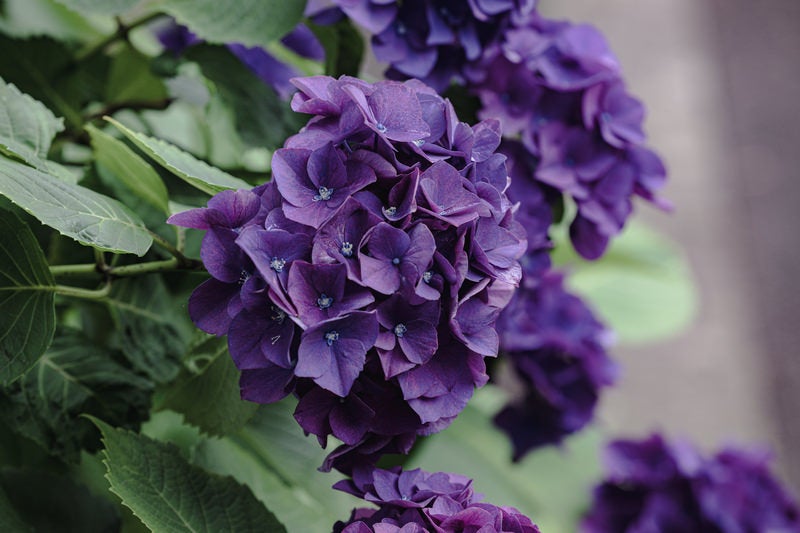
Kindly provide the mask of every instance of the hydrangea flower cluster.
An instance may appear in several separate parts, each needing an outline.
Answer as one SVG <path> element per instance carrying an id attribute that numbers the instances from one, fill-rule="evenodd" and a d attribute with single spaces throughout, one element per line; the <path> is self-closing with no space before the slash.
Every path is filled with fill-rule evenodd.
<path id="1" fill-rule="evenodd" d="M 475 389 L 487 381 L 484 358 L 497 355 L 499 341 L 494 324 L 522 277 L 518 259 L 526 249 L 525 231 L 514 219 L 512 205 L 504 193 L 509 183 L 504 156 L 494 152 L 501 140 L 496 121 L 484 121 L 472 127 L 458 120 L 451 104 L 418 81 L 366 83 L 354 78 L 319 77 L 294 79 L 299 91 L 292 100 L 293 110 L 314 115 L 304 129 L 273 154 L 273 181 L 249 191 L 224 191 L 210 200 L 208 206 L 172 216 L 172 224 L 207 230 L 200 254 L 212 278 L 196 288 L 189 302 L 189 313 L 200 328 L 215 335 L 228 335 L 231 356 L 241 372 L 242 398 L 268 404 L 293 393 L 300 399 L 294 416 L 305 431 L 315 434 L 323 445 L 330 434 L 344 442 L 323 465 L 347 472 L 360 462 L 374 460 L 384 453 L 407 453 L 417 436 L 442 430 L 463 409 Z"/>
<path id="2" fill-rule="evenodd" d="M 453 80 L 465 82 L 470 65 L 480 60 L 487 45 L 495 40 L 508 25 L 511 18 L 524 16 L 533 9 L 537 0 L 474 0 L 464 1 L 442 0 L 333 0 L 352 19 L 372 33 L 372 49 L 377 59 L 390 65 L 386 75 L 389 79 L 403 79 L 416 78 L 443 92 Z"/>
<path id="3" fill-rule="evenodd" d="M 353 479 L 339 482 L 334 487 L 376 504 L 378 508 L 360 508 L 353 511 L 348 523 L 338 523 L 334 528 L 334 533 L 441 533 L 458 532 L 539 533 L 537 526 L 528 518 L 512 507 L 501 507 L 481 502 L 481 498 L 473 492 L 471 480 L 463 476 L 443 472 L 429 473 L 418 469 L 406 471 L 396 468 L 391 470 L 373 469 L 357 469 Z"/>
<path id="4" fill-rule="evenodd" d="M 296 90 L 289 80 L 301 74 L 297 69 L 281 61 L 261 47 L 249 47 L 239 43 L 230 43 L 225 46 L 234 55 L 263 82 L 273 88 L 283 99 L 288 99 Z M 324 49 L 311 30 L 303 24 L 299 24 L 296 28 L 281 39 L 281 43 L 301 57 L 317 61 L 324 60 Z M 179 55 L 192 46 L 204 42 L 187 28 L 171 21 L 157 30 L 156 35 L 163 46 L 175 55 Z"/>
<path id="5" fill-rule="evenodd" d="M 515 462 L 535 447 L 560 442 L 564 437 L 581 429 L 592 419 L 601 388 L 612 385 L 618 369 L 605 352 L 610 334 L 581 300 L 564 289 L 562 274 L 550 273 L 541 279 L 535 287 L 525 286 L 519 289 L 508 306 L 501 314 L 497 324 L 501 350 L 513 369 L 513 375 L 517 382 L 518 396 L 495 417 L 495 424 L 511 437 Z"/>
<path id="6" fill-rule="evenodd" d="M 653 531 L 699 531 L 713 533 L 755 533 L 800 531 L 800 509 L 784 487 L 769 473 L 769 454 L 733 449 L 726 449 L 710 457 L 703 457 L 688 443 L 670 443 L 657 434 L 641 441 L 623 440 L 612 442 L 606 450 L 607 479 L 595 489 L 593 505 L 581 524 L 582 533 L 607 533 Z"/>
<path id="7" fill-rule="evenodd" d="M 529 17 L 514 20 L 498 40 L 486 48 L 480 64 L 471 69 L 470 89 L 479 96 L 482 104 L 479 116 L 499 118 L 505 136 L 518 136 L 527 154 L 515 148 L 503 153 L 523 160 L 518 164 L 532 168 L 528 178 L 567 194 L 577 203 L 578 211 L 570 227 L 570 236 L 576 250 L 586 259 L 596 259 L 603 253 L 611 237 L 619 233 L 632 209 L 631 197 L 639 196 L 665 209 L 670 205 L 655 196 L 666 180 L 666 170 L 656 154 L 644 146 L 645 136 L 642 127 L 645 107 L 626 91 L 618 62 L 600 32 L 592 26 L 549 20 L 532 11 Z M 512 200 L 525 202 L 525 197 L 511 195 Z"/>

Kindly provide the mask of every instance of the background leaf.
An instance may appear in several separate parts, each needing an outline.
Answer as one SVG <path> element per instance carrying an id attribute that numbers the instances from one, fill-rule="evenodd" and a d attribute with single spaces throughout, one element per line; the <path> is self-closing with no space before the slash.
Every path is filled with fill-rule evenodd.
<path id="1" fill-rule="evenodd" d="M 266 503 L 292 533 L 328 533 L 336 520 L 345 520 L 353 508 L 363 506 L 364 502 L 344 493 L 329 488 L 340 479 L 340 475 L 322 473 L 317 470 L 327 453 L 311 438 L 305 437 L 293 417 L 291 402 L 284 401 L 274 404 L 262 405 L 256 414 L 241 431 L 221 439 L 206 439 L 196 447 L 194 461 L 210 471 L 229 474 L 252 489 L 257 498 Z"/>
<path id="2" fill-rule="evenodd" d="M 0 151 L 13 154 L 28 162 L 46 158 L 53 138 L 59 132 L 64 130 L 63 120 L 56 118 L 51 111 L 42 104 L 29 96 L 20 92 L 18 88 L 0 78 Z"/>
<path id="3" fill-rule="evenodd" d="M 117 15 L 129 10 L 138 4 L 143 0 L 56 0 L 60 3 L 78 12 L 102 14 L 107 15 Z"/>
<path id="4" fill-rule="evenodd" d="M 102 165 L 108 170 L 132 192 L 167 215 L 169 214 L 169 201 L 167 189 L 157 172 L 132 150 L 121 141 L 90 125 L 86 128 L 90 135 L 96 163 Z"/>
<path id="5" fill-rule="evenodd" d="M 184 310 L 178 307 L 179 300 L 172 296 L 160 275 L 151 274 L 134 279 L 117 280 L 114 284 L 111 293 L 106 302 L 117 326 L 117 344 L 136 370 L 145 374 L 156 383 L 165 383 L 175 378 L 180 368 L 180 358 L 186 351 L 193 328 Z"/>
<path id="6" fill-rule="evenodd" d="M 16 510 L 15 510 L 4 489 L 0 485 L 0 527 L 3 531 L 16 532 L 32 532 L 33 528 L 22 520 Z"/>
<path id="7" fill-rule="evenodd" d="M 79 419 L 80 414 L 87 413 L 108 420 L 115 425 L 137 429 L 140 422 L 148 417 L 152 383 L 137 375 L 114 360 L 109 350 L 95 346 L 77 331 L 62 331 L 36 365 L 6 392 L 7 397 L 0 401 L 2 416 L 12 428 L 38 443 L 49 453 L 71 462 L 77 462 L 81 449 L 95 450 L 100 446 L 97 431 L 86 419 Z"/>
<path id="8" fill-rule="evenodd" d="M 598 317 L 615 331 L 622 342 L 651 342 L 671 336 L 688 326 L 695 314 L 697 306 L 696 292 L 687 261 L 669 240 L 640 224 L 633 223 L 628 225 L 622 234 L 614 240 L 605 255 L 599 261 L 589 262 L 578 258 L 562 234 L 553 257 L 555 265 L 567 268 L 571 275 L 567 277 L 567 285 L 578 294 L 586 298 L 596 311 Z"/>
<path id="9" fill-rule="evenodd" d="M 139 103 L 159 101 L 166 99 L 168 95 L 166 86 L 151 70 L 152 59 L 130 46 L 126 46 L 112 58 L 106 90 L 106 103 Z"/>
<path id="10" fill-rule="evenodd" d="M 131 130 L 113 119 L 106 119 L 118 129 L 140 149 L 172 173 L 198 189 L 212 195 L 226 189 L 251 189 L 249 184 L 199 160 L 177 147 L 158 139 Z"/>
<path id="11" fill-rule="evenodd" d="M 187 422 L 199 428 L 207 434 L 222 436 L 239 429 L 255 414 L 258 404 L 242 400 L 238 383 L 239 374 L 228 352 L 226 338 L 211 337 L 203 335 L 201 342 L 192 348 L 184 359 L 184 364 L 188 369 L 177 381 L 168 385 L 157 402 L 158 408 L 167 408 L 182 414 Z"/>
<path id="12" fill-rule="evenodd" d="M 358 76 L 364 52 L 364 39 L 349 19 L 345 18 L 337 23 L 323 26 L 309 23 L 309 27 L 325 49 L 325 74 L 337 78 L 342 75 Z"/>
<path id="13" fill-rule="evenodd" d="M 571 533 L 577 530 L 578 519 L 589 502 L 591 484 L 600 477 L 600 467 L 596 455 L 600 441 L 599 434 L 588 429 L 567 439 L 561 448 L 549 447 L 533 452 L 517 463 L 511 463 L 511 445 L 508 437 L 495 428 L 491 420 L 501 395 L 493 386 L 487 386 L 480 390 L 448 429 L 421 442 L 420 449 L 414 451 L 410 461 L 405 465 L 406 469 L 417 467 L 430 471 L 456 472 L 474 479 L 475 491 L 485 495 L 485 500 L 496 505 L 513 506 L 531 518 L 545 533 Z"/>
<path id="14" fill-rule="evenodd" d="M 267 46 L 293 29 L 301 20 L 306 2 L 305 0 L 238 0 L 234 2 L 220 2 L 216 0 L 162 0 L 160 4 L 164 11 L 174 16 L 178 22 L 187 26 L 200 37 L 209 42 L 218 43 L 238 42 L 250 46 Z"/>
<path id="15" fill-rule="evenodd" d="M 271 513 L 255 498 L 250 490 L 230 478 L 211 474 L 185 460 L 175 446 L 158 442 L 123 429 L 116 429 L 98 420 L 94 420 L 103 435 L 105 462 L 112 491 L 152 530 L 177 532 L 266 531 L 278 533 L 286 530 Z"/>
<path id="16" fill-rule="evenodd" d="M 79 14 L 54 0 L 4 0 L 2 13 L 0 13 L 0 32 L 16 37 L 47 36 L 66 41 L 80 41 L 85 42 L 100 39 L 104 36 L 100 29 L 94 24 Z"/>
<path id="17" fill-rule="evenodd" d="M 0 382 L 6 384 L 16 379 L 32 366 L 45 351 L 51 342 L 55 329 L 54 282 L 43 253 L 30 229 L 12 212 L 0 209 L 0 297 Z"/>

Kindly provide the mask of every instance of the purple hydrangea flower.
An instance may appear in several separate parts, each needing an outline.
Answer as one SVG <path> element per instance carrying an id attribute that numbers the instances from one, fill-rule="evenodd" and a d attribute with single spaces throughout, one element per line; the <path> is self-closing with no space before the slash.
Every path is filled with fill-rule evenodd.
<path id="1" fill-rule="evenodd" d="M 510 436 L 514 451 L 514 460 L 518 460 L 531 450 L 542 445 L 558 443 L 566 436 L 581 429 L 592 419 L 601 389 L 612 384 L 616 373 L 616 367 L 606 354 L 608 332 L 579 298 L 567 292 L 563 286 L 563 276 L 551 272 L 539 280 L 537 286 L 526 285 L 517 291 L 497 323 L 502 351 L 510 363 L 521 393 L 495 417 L 495 424 Z"/>
<path id="2" fill-rule="evenodd" d="M 300 91 L 292 100 L 293 108 L 314 114 L 307 126 L 273 154 L 273 181 L 250 191 L 223 192 L 209 202 L 209 207 L 175 215 L 170 221 L 208 231 L 202 252 L 213 278 L 199 287 L 189 303 L 193 319 L 202 328 L 217 335 L 228 334 L 231 357 L 242 372 L 242 396 L 250 401 L 271 402 L 293 393 L 300 400 L 294 418 L 324 444 L 331 434 L 345 443 L 329 455 L 323 467 L 348 471 L 385 453 L 407 453 L 416 437 L 444 429 L 462 409 L 477 388 L 488 381 L 484 357 L 496 357 L 499 345 L 494 322 L 523 275 L 518 260 L 527 247 L 524 229 L 514 219 L 515 206 L 507 197 L 508 178 L 503 155 L 495 153 L 501 139 L 495 120 L 471 126 L 458 121 L 451 104 L 418 81 L 368 83 L 352 78 L 311 77 L 294 80 Z"/>
<path id="3" fill-rule="evenodd" d="M 450 0 L 408 0 L 401 2 L 393 0 L 334 0 L 336 4 L 353 20 L 372 34 L 372 48 L 378 60 L 389 64 L 388 77 L 394 79 L 418 78 L 441 92 L 454 80 L 464 82 L 470 66 L 480 60 L 484 48 L 508 27 L 512 18 L 525 16 L 535 5 L 535 0 L 471 0 L 467 2 Z"/>
<path id="4" fill-rule="evenodd" d="M 670 205 L 656 196 L 665 181 L 666 171 L 658 157 L 644 147 L 645 137 L 642 127 L 644 112 L 642 104 L 628 93 L 623 82 L 619 65 L 600 32 L 593 27 L 545 19 L 534 11 L 524 17 L 514 17 L 506 31 L 485 47 L 482 60 L 471 66 L 467 87 L 480 98 L 482 106 L 478 116 L 499 118 L 506 136 L 517 135 L 528 154 L 527 159 L 515 145 L 512 149 L 517 160 L 528 159 L 517 167 L 520 178 L 542 184 L 569 196 L 576 202 L 578 209 L 570 228 L 570 236 L 576 250 L 586 259 L 596 259 L 603 254 L 611 238 L 619 233 L 632 210 L 632 196 L 639 196 L 667 210 Z"/>
<path id="5" fill-rule="evenodd" d="M 460 475 L 442 472 L 430 473 L 418 469 L 407 471 L 396 468 L 389 470 L 360 468 L 353 471 L 353 479 L 340 481 L 333 487 L 377 505 L 377 509 L 360 508 L 353 511 L 349 520 L 345 523 L 339 522 L 334 527 L 334 533 L 395 533 L 472 532 L 539 533 L 538 527 L 527 517 L 512 507 L 501 507 L 482 502 L 480 496 L 473 493 L 472 480 Z"/>
<path id="6" fill-rule="evenodd" d="M 769 453 L 729 448 L 710 456 L 703 456 L 687 442 L 671 442 L 657 434 L 643 440 L 618 440 L 609 444 L 605 452 L 606 480 L 595 488 L 593 504 L 580 526 L 583 533 L 597 533 L 653 531 L 697 531 L 721 533 L 800 531 L 800 508 L 793 497 L 769 471 Z"/>

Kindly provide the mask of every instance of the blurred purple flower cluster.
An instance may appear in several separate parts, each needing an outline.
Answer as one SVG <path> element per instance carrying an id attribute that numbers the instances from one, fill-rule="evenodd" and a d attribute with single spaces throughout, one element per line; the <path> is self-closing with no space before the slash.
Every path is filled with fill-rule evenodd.
<path id="1" fill-rule="evenodd" d="M 356 508 L 347 523 L 339 523 L 334 528 L 334 533 L 445 533 L 454 532 L 539 533 L 537 526 L 528 518 L 512 507 L 500 507 L 480 501 L 480 497 L 472 491 L 472 480 L 462 476 L 443 472 L 429 473 L 418 469 L 406 471 L 396 468 L 391 470 L 375 469 L 356 469 L 352 479 L 339 482 L 334 487 L 376 504 L 378 508 Z"/>
<path id="2" fill-rule="evenodd" d="M 377 59 L 391 65 L 385 76 L 391 79 L 420 79 L 441 93 L 455 80 L 462 83 L 466 80 L 468 66 L 481 58 L 487 45 L 497 39 L 514 17 L 523 17 L 533 9 L 537 0 L 408 0 L 401 2 L 390 0 L 333 0 L 352 19 L 372 33 L 372 49 Z"/>
<path id="3" fill-rule="evenodd" d="M 800 531 L 800 510 L 788 492 L 769 472 L 769 454 L 735 449 L 726 449 L 710 457 L 704 457 L 687 443 L 667 441 L 658 434 L 641 441 L 623 440 L 611 442 L 606 451 L 606 480 L 595 489 L 593 505 L 580 526 L 583 533 L 613 533 L 661 531 L 692 531 L 714 533 L 740 533 L 793 532 Z"/>
<path id="4" fill-rule="evenodd" d="M 516 461 L 535 447 L 560 442 L 564 437 L 581 429 L 592 420 L 601 388 L 612 385 L 618 369 L 605 352 L 611 334 L 595 318 L 582 300 L 564 290 L 562 274 L 549 273 L 534 287 L 521 287 L 500 316 L 497 325 L 502 353 L 511 366 L 517 397 L 496 416 L 495 423 L 511 437 Z"/>
<path id="5" fill-rule="evenodd" d="M 484 357 L 497 356 L 499 339 L 493 325 L 521 279 L 520 257 L 526 249 L 525 230 L 514 220 L 512 206 L 505 194 L 508 182 L 504 156 L 494 152 L 501 140 L 496 121 L 484 121 L 472 127 L 458 120 L 451 104 L 419 81 L 366 83 L 354 78 L 311 77 L 294 80 L 300 90 L 291 101 L 294 110 L 314 115 L 306 127 L 273 155 L 273 181 L 250 191 L 224 191 L 210 200 L 207 208 L 186 211 L 170 218 L 172 224 L 207 230 L 200 254 L 212 278 L 197 288 L 189 303 L 189 312 L 199 328 L 216 335 L 228 334 L 230 353 L 241 372 L 242 397 L 267 404 L 294 392 L 300 398 L 295 417 L 305 431 L 315 434 L 323 444 L 331 434 L 345 443 L 327 459 L 325 467 L 349 471 L 353 466 L 386 453 L 407 453 L 416 437 L 445 428 L 487 378 Z"/>

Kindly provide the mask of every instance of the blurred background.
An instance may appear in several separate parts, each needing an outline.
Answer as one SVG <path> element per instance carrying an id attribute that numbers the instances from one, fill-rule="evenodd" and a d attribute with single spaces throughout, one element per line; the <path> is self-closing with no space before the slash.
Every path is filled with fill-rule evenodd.
<path id="1" fill-rule="evenodd" d="M 614 351 L 624 370 L 620 384 L 606 393 L 601 409 L 601 424 L 616 435 L 641 436 L 655 428 L 694 439 L 708 449 L 729 443 L 770 445 L 778 456 L 780 473 L 800 492 L 800 369 L 800 289 L 797 285 L 800 262 L 800 109 L 800 3 L 796 0 L 562 0 L 540 2 L 541 10 L 549 16 L 598 25 L 621 60 L 631 91 L 644 101 L 649 112 L 646 124 L 651 144 L 667 161 L 670 178 L 665 194 L 677 207 L 672 215 L 663 215 L 640 202 L 636 219 L 670 236 L 683 249 L 699 294 L 695 318 L 679 335 L 660 342 L 623 343 Z"/>

